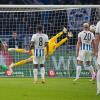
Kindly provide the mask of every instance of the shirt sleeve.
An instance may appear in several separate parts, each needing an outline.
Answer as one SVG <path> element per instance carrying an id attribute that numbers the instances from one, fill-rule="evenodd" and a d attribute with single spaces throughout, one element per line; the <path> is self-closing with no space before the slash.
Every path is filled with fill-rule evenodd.
<path id="1" fill-rule="evenodd" d="M 92 40 L 96 39 L 95 38 L 94 34 L 92 34 Z"/>
<path id="2" fill-rule="evenodd" d="M 93 33 L 93 39 L 95 39 L 95 35 Z"/>
<path id="3" fill-rule="evenodd" d="M 35 35 L 33 35 L 31 39 L 31 42 L 34 42 L 35 40 Z"/>
<path id="4" fill-rule="evenodd" d="M 81 33 L 79 33 L 78 36 L 78 38 L 81 37 Z"/>
<path id="5" fill-rule="evenodd" d="M 99 21 L 96 26 L 96 30 L 95 33 L 99 33 L 100 35 L 100 21 Z"/>

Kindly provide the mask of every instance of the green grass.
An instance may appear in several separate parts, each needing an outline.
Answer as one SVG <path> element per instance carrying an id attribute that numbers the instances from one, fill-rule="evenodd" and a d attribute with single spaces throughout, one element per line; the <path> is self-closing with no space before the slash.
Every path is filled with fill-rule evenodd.
<path id="1" fill-rule="evenodd" d="M 94 84 L 91 82 L 89 82 L 89 79 L 80 79 L 78 82 L 74 83 L 73 84 L 73 79 L 61 78 L 49 78 L 46 80 L 46 84 L 40 84 L 42 83 L 35 84 L 31 83 L 33 82 L 33 79 L 31 78 L 0 78 L 0 100 L 100 100 L 100 96 L 96 96 L 96 83 Z"/>

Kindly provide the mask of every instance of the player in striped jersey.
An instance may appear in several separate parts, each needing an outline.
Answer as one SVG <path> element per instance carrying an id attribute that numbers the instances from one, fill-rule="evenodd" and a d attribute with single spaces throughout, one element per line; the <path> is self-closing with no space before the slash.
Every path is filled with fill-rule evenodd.
<path id="1" fill-rule="evenodd" d="M 95 34 L 96 32 L 95 37 L 95 42 L 96 40 L 95 45 L 95 53 L 97 60 L 98 67 L 97 76 L 97 95 L 100 95 L 100 21 L 99 21 L 96 26 L 96 29 Z"/>
<path id="2" fill-rule="evenodd" d="M 43 30 L 41 25 L 40 25 L 38 26 L 37 27 L 37 33 L 35 34 L 33 34 L 31 41 L 31 46 L 34 50 L 33 54 L 34 54 L 33 60 L 34 68 L 34 81 L 36 84 L 38 77 L 38 65 L 40 65 L 41 73 L 42 84 L 43 83 L 45 82 L 45 69 L 44 65 L 45 59 L 44 48 L 47 47 L 47 51 L 46 56 L 48 56 L 48 36 L 47 35 L 42 33 Z"/>
<path id="3" fill-rule="evenodd" d="M 81 67 L 83 66 L 83 62 L 85 62 L 87 67 L 91 68 L 89 69 L 92 70 L 92 63 L 91 65 L 92 57 L 92 53 L 94 53 L 94 40 L 95 38 L 93 33 L 89 31 L 89 24 L 88 23 L 84 23 L 83 26 L 83 31 L 81 31 L 78 35 L 78 39 L 76 47 L 77 62 L 76 73 L 76 77 L 74 81 L 78 80 L 81 72 Z"/>

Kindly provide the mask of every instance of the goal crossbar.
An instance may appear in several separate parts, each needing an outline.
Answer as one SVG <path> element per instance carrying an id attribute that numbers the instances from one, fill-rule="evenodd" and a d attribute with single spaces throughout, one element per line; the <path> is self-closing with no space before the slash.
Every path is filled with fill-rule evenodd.
<path id="1" fill-rule="evenodd" d="M 0 5 L 0 8 L 36 8 L 40 9 L 49 8 L 62 8 L 60 9 L 65 8 L 99 8 L 100 6 L 100 5 Z"/>

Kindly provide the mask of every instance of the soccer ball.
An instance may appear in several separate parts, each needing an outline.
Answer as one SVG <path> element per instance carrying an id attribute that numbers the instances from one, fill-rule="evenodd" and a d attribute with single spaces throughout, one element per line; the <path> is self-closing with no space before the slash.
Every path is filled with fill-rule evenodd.
<path id="1" fill-rule="evenodd" d="M 90 30 L 91 32 L 95 32 L 96 28 L 96 26 L 94 25 L 90 25 Z"/>

